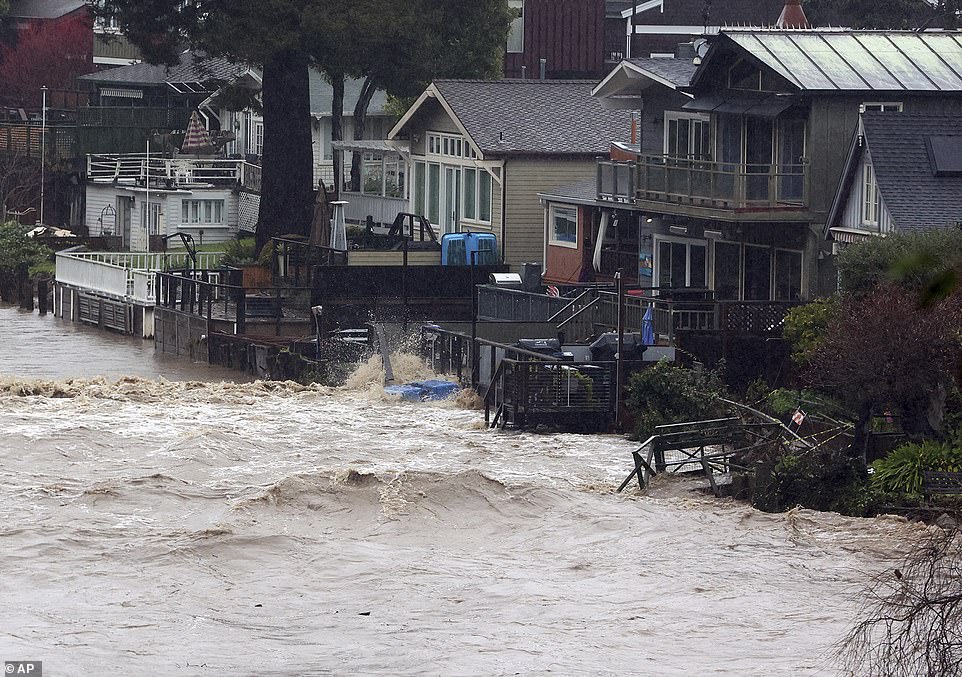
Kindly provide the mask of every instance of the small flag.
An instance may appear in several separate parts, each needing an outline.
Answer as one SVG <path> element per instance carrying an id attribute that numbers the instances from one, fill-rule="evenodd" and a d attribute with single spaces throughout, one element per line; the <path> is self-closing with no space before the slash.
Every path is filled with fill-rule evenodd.
<path id="1" fill-rule="evenodd" d="M 560 295 L 559 289 L 553 285 L 548 285 L 546 288 L 546 293 L 548 296 L 559 297 Z"/>
<path id="2" fill-rule="evenodd" d="M 799 408 L 794 413 L 792 417 L 791 421 L 800 427 L 806 419 L 806 414 Z"/>

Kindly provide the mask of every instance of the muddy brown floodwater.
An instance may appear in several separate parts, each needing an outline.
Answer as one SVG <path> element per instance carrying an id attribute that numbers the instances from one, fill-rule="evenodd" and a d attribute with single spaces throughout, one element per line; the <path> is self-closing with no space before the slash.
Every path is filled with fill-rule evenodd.
<path id="1" fill-rule="evenodd" d="M 43 660 L 45 675 L 198 675 L 433 674 L 836 675 L 829 650 L 852 624 L 868 577 L 893 563 L 918 528 L 894 519 L 861 520 L 802 510 L 774 515 L 681 491 L 675 482 L 661 482 L 652 498 L 615 494 L 614 489 L 627 472 L 632 444 L 617 436 L 531 435 L 485 430 L 481 412 L 450 403 L 412 404 L 391 400 L 379 389 L 377 364 L 364 364 L 344 389 L 219 381 L 203 368 L 157 361 L 150 348 L 23 314 L 17 322 L 56 328 L 31 360 L 10 357 L 41 338 L 37 328 L 11 338 L 8 308 L 0 313 L 0 660 Z M 401 356 L 396 367 L 401 379 L 421 374 L 417 360 Z"/>

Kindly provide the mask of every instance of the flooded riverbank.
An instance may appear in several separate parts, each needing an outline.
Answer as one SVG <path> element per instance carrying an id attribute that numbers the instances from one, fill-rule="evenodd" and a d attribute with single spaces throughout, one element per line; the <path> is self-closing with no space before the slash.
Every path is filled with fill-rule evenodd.
<path id="1" fill-rule="evenodd" d="M 917 528 L 892 519 L 859 520 L 805 511 L 770 516 L 737 504 L 666 490 L 661 498 L 618 495 L 612 491 L 627 471 L 631 443 L 614 436 L 509 434 L 483 429 L 481 413 L 442 403 L 419 405 L 392 401 L 382 394 L 370 364 L 345 388 L 298 387 L 290 384 L 167 382 L 129 378 L 116 382 L 39 383 L 21 380 L 0 386 L 0 543 L 3 547 L 1 655 L 42 660 L 49 674 L 503 674 L 528 673 L 668 675 L 835 674 L 829 648 L 851 625 L 867 578 L 892 562 Z"/>

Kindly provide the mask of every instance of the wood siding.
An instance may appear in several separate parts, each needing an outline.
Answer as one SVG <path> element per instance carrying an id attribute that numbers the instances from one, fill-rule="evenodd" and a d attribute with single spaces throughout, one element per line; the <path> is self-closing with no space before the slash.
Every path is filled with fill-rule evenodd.
<path id="1" fill-rule="evenodd" d="M 595 177 L 595 163 L 594 159 L 578 160 L 568 160 L 557 158 L 533 158 L 506 161 L 505 224 L 503 231 L 505 262 L 518 271 L 522 262 L 539 262 L 545 265 L 544 256 L 545 237 L 544 226 L 544 209 L 538 196 L 538 192 L 548 192 Z M 500 207 L 495 200 L 498 211 L 494 212 L 494 219 L 500 219 Z"/>
<path id="2" fill-rule="evenodd" d="M 532 80 L 539 77 L 541 57 L 546 59 L 546 74 L 548 78 L 596 77 L 603 74 L 605 63 L 605 0 L 524 0 L 524 38 L 523 53 L 505 53 L 505 76 L 509 78 L 522 78 L 522 65 L 527 69 L 526 77 Z"/>
<path id="3" fill-rule="evenodd" d="M 162 234 L 169 235 L 179 232 L 189 233 L 200 244 L 200 230 L 204 231 L 203 242 L 207 244 L 227 241 L 236 237 L 238 230 L 238 198 L 229 190 L 195 190 L 191 193 L 181 193 L 175 194 L 151 192 L 150 203 L 160 205 L 159 229 Z M 109 204 L 116 211 L 118 197 L 134 197 L 134 202 L 131 211 L 131 251 L 143 250 L 145 246 L 141 215 L 141 208 L 147 194 L 140 192 L 136 193 L 108 185 L 87 184 L 86 196 L 85 224 L 92 236 L 101 235 L 100 216 Z M 225 225 L 197 224 L 181 225 L 181 202 L 184 198 L 190 200 L 221 199 L 225 201 Z M 119 236 L 120 221 L 112 217 L 106 226 Z"/>
<path id="4" fill-rule="evenodd" d="M 581 275 L 585 258 L 584 248 L 588 239 L 595 234 L 588 231 L 592 229 L 591 209 L 586 208 L 577 208 L 578 218 L 578 230 L 576 248 L 550 244 L 551 230 L 550 216 L 551 206 L 566 207 L 570 206 L 563 203 L 547 202 L 544 207 L 544 212 L 548 219 L 547 228 L 545 239 L 547 243 L 544 270 L 544 277 L 546 281 L 561 283 L 577 283 Z"/>
<path id="5" fill-rule="evenodd" d="M 865 153 L 859 162 L 852 180 L 852 185 L 837 225 L 842 227 L 863 229 L 872 234 L 881 233 L 891 233 L 894 229 L 890 214 L 885 206 L 883 195 L 878 225 L 866 225 L 862 223 L 863 205 L 865 194 L 865 182 L 864 178 L 865 164 L 865 158 L 869 153 Z"/>

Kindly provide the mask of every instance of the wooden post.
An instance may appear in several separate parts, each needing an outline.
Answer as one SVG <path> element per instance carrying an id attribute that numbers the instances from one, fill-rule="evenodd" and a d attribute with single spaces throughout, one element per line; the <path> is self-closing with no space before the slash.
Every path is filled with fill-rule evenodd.
<path id="1" fill-rule="evenodd" d="M 49 282 L 48 278 L 39 278 L 37 284 L 37 291 L 39 311 L 40 315 L 45 315 L 48 311 L 48 304 Z"/>
<path id="2" fill-rule="evenodd" d="M 624 297 L 623 270 L 619 268 L 615 275 L 618 296 L 617 303 L 617 330 L 618 334 L 616 362 L 616 375 L 614 423 L 617 430 L 621 428 L 621 411 L 623 380 L 624 319 L 625 311 L 625 301 Z"/>

